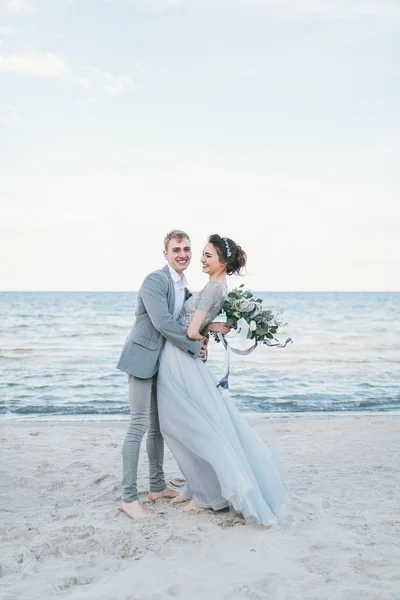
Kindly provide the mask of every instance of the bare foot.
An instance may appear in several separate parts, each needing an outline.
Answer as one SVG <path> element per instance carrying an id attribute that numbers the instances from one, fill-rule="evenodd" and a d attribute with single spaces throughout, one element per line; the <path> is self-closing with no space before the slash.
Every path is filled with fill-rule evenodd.
<path id="1" fill-rule="evenodd" d="M 173 498 L 170 502 L 170 504 L 179 504 L 185 502 L 187 502 L 188 501 L 179 494 L 177 496 Z"/>
<path id="2" fill-rule="evenodd" d="M 155 516 L 154 514 L 147 511 L 143 506 L 140 501 L 136 501 L 125 503 L 127 502 L 121 501 L 120 510 L 126 513 L 131 519 L 136 520 L 144 519 L 149 518 L 154 518 Z"/>
<path id="3" fill-rule="evenodd" d="M 167 488 L 161 492 L 149 492 L 148 496 L 148 500 L 155 501 L 162 498 L 169 499 L 177 497 L 179 494 L 179 492 L 170 488 Z"/>
<path id="4" fill-rule="evenodd" d="M 190 502 L 184 509 L 184 510 L 191 511 L 199 511 L 206 510 L 205 508 L 196 506 L 196 505 L 192 503 L 194 502 Z"/>

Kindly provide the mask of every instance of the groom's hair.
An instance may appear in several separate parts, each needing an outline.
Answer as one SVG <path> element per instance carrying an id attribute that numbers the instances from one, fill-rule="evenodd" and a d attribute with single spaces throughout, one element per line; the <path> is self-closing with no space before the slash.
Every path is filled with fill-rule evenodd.
<path id="1" fill-rule="evenodd" d="M 164 247 L 167 252 L 169 243 L 172 239 L 176 239 L 179 242 L 186 238 L 190 241 L 191 241 L 189 236 L 185 231 L 181 230 L 173 230 L 166 234 L 166 235 L 164 239 Z"/>

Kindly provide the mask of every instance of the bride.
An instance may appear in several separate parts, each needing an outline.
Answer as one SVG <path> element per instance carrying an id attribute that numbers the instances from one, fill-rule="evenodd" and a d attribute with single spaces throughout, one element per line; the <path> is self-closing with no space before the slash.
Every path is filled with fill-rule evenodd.
<path id="1" fill-rule="evenodd" d="M 160 427 L 165 440 L 186 479 L 186 486 L 172 502 L 177 503 L 188 501 L 187 509 L 208 508 L 219 510 L 229 506 L 244 516 L 247 521 L 267 525 L 276 523 L 288 499 L 276 458 L 237 409 L 227 393 L 217 387 L 217 381 L 201 358 L 194 359 L 167 340 L 162 353 L 158 374 L 157 392 Z M 189 338 L 201 341 L 208 332 L 209 325 L 220 312 L 228 291 L 226 281 L 227 275 L 239 274 L 246 263 L 246 253 L 230 238 L 211 235 L 202 255 L 203 272 L 209 275 L 209 281 L 201 292 L 193 295 L 185 302 L 178 321 L 185 329 Z"/>

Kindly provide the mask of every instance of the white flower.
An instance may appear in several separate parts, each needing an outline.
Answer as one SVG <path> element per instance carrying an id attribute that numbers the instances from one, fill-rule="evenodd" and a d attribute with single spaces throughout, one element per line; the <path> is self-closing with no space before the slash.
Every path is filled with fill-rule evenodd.
<path id="1" fill-rule="evenodd" d="M 253 320 L 251 321 L 250 322 L 249 327 L 251 331 L 255 331 L 257 327 L 257 325 L 255 321 Z"/>
<path id="2" fill-rule="evenodd" d="M 249 301 L 245 300 L 239 300 L 237 304 L 237 309 L 242 312 L 249 312 L 251 309 L 251 304 Z"/>
<path id="3" fill-rule="evenodd" d="M 253 316 L 258 316 L 262 311 L 262 307 L 260 303 L 254 303 L 255 305 L 253 309 Z"/>

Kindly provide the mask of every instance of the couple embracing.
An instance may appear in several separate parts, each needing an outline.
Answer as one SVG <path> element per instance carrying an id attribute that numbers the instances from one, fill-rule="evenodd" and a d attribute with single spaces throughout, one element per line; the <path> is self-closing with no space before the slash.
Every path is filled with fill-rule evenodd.
<path id="1" fill-rule="evenodd" d="M 246 254 L 232 239 L 215 235 L 210 236 L 201 256 L 203 272 L 209 276 L 209 281 L 201 292 L 189 296 L 184 273 L 192 260 L 190 237 L 183 231 L 175 230 L 168 233 L 164 241 L 166 266 L 146 277 L 138 293 L 135 322 L 123 348 L 117 367 L 129 375 L 129 397 L 131 418 L 123 446 L 123 492 L 121 508 L 132 520 L 151 516 L 140 502 L 137 489 L 137 472 L 141 441 L 147 430 L 146 447 L 149 461 L 150 499 L 170 498 L 172 503 L 185 503 L 185 509 L 209 508 L 216 511 L 228 507 L 243 515 L 246 521 L 268 525 L 276 522 L 288 500 L 277 459 L 239 412 L 226 392 L 222 392 L 205 362 L 209 331 L 227 333 L 230 329 L 223 323 L 213 321 L 221 310 L 228 291 L 226 280 L 227 275 L 239 274 L 246 263 Z M 186 485 L 179 493 L 166 486 L 163 469 L 164 439 L 186 480 Z"/>

